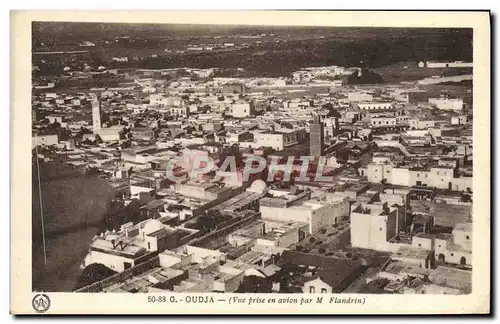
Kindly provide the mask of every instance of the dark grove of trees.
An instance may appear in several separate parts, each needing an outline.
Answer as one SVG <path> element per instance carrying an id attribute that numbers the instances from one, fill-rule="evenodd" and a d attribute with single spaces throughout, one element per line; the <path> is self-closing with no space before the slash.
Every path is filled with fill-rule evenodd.
<path id="1" fill-rule="evenodd" d="M 349 85 L 364 84 L 375 84 L 384 83 L 384 81 L 382 77 L 378 74 L 374 72 L 367 69 L 361 69 L 361 73 L 357 71 L 347 77 L 346 83 Z"/>
<path id="2" fill-rule="evenodd" d="M 239 293 L 272 293 L 272 282 L 268 278 L 264 278 L 257 276 L 246 276 L 241 283 L 236 292 Z"/>
<path id="3" fill-rule="evenodd" d="M 75 290 L 89 285 L 96 282 L 100 281 L 117 273 L 116 272 L 102 264 L 98 263 L 93 263 L 86 267 L 81 274 L 77 283 L 75 286 Z"/>
<path id="4" fill-rule="evenodd" d="M 133 222 L 135 224 L 145 219 L 145 215 L 141 211 L 141 206 L 139 200 L 132 200 L 129 204 L 125 206 L 124 202 L 119 199 L 113 199 L 108 205 L 107 211 L 104 220 L 104 225 L 106 229 L 111 230 L 115 229 L 119 229 L 121 225 L 129 222 Z"/>

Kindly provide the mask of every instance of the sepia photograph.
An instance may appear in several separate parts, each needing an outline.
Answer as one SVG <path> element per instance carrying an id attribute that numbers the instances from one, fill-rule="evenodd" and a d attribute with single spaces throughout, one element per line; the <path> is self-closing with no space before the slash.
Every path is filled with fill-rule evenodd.
<path id="1" fill-rule="evenodd" d="M 434 298 L 471 298 L 479 288 L 473 274 L 486 282 L 478 312 L 489 312 L 489 122 L 489 76 L 489 41 L 489 15 L 485 12 L 468 14 L 486 27 L 486 44 L 478 44 L 477 26 L 448 24 L 443 13 L 442 24 L 381 26 L 317 25 L 286 23 L 227 23 L 201 22 L 108 21 L 45 19 L 25 21 L 29 44 L 30 71 L 26 71 L 30 94 L 21 92 L 27 104 L 22 122 L 31 129 L 31 177 L 25 150 L 22 173 L 31 180 L 23 184 L 24 198 L 31 187 L 31 203 L 24 199 L 23 232 L 29 233 L 29 249 L 23 248 L 27 300 L 18 308 L 35 313 L 50 313 L 59 295 L 80 298 L 127 296 L 141 305 L 156 305 L 156 311 L 168 313 L 173 304 L 222 308 L 234 305 L 272 309 L 287 303 L 289 308 L 320 306 L 329 307 L 368 307 L 363 311 L 375 313 L 374 300 L 385 297 L 403 301 L 418 295 L 430 295 Z M 14 124 L 13 137 L 30 137 Z M 93 305 L 97 313 L 106 313 L 106 307 Z M 352 18 L 363 13 L 336 13 Z M 488 50 L 476 56 L 476 45 Z M 18 227 L 14 221 L 10 232 L 15 234 Z M 312 17 L 321 13 L 294 13 Z M 398 19 L 398 12 L 385 14 Z M 477 243 L 487 249 L 478 252 Z"/>

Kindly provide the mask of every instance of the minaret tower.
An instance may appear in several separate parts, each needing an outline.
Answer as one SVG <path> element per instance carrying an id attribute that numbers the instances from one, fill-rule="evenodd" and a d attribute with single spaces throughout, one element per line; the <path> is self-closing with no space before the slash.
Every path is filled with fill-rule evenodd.
<path id="1" fill-rule="evenodd" d="M 91 99 L 92 105 L 92 111 L 93 125 L 93 129 L 94 133 L 101 129 L 102 125 L 101 120 L 101 102 L 99 96 L 96 94 L 92 94 L 92 101 Z"/>

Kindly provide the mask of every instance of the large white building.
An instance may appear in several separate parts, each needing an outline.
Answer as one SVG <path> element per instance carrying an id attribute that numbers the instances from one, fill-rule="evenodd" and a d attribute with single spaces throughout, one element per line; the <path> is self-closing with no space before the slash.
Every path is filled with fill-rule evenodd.
<path id="1" fill-rule="evenodd" d="M 351 226 L 350 224 L 351 242 L 352 246 L 362 248 L 383 251 L 392 251 L 388 241 L 398 233 L 398 227 L 402 225 L 398 223 L 399 215 L 402 211 L 402 208 L 391 207 L 386 203 L 383 204 L 361 204 L 352 210 L 350 217 Z"/>
<path id="2" fill-rule="evenodd" d="M 177 247 L 181 242 L 179 239 L 181 231 L 186 238 L 198 231 L 194 230 L 173 228 L 163 224 L 158 220 L 150 219 L 135 225 L 131 222 L 121 226 L 120 231 L 108 231 L 93 238 L 90 247 L 89 251 L 83 262 L 82 266 L 85 267 L 93 263 L 100 263 L 113 270 L 119 272 L 126 270 L 150 259 L 154 256 L 155 252 L 160 252 L 166 249 Z"/>
<path id="3" fill-rule="evenodd" d="M 447 189 L 451 190 L 464 191 L 472 188 L 472 177 L 454 177 L 454 169 L 451 167 L 439 166 L 441 167 L 432 167 L 428 169 L 404 167 L 399 167 L 390 163 L 382 164 L 372 163 L 364 167 L 359 169 L 360 175 L 367 177 L 368 181 L 375 183 L 381 183 L 383 180 L 390 184 L 406 186 L 420 186 L 424 185 L 441 189 Z"/>
<path id="4" fill-rule="evenodd" d="M 257 147 L 270 147 L 278 151 L 282 150 L 286 147 L 297 144 L 297 132 L 267 132 L 263 133 L 254 133 L 254 142 Z"/>
<path id="5" fill-rule="evenodd" d="M 231 116 L 237 118 L 241 118 L 248 117 L 254 115 L 255 115 L 254 104 L 253 102 L 242 102 L 238 103 L 235 103 L 231 105 L 230 112 Z"/>
<path id="6" fill-rule="evenodd" d="M 294 222 L 307 224 L 310 233 L 315 233 L 324 227 L 335 224 L 340 221 L 341 217 L 349 215 L 349 197 L 344 197 L 331 195 L 323 197 L 312 199 L 293 206 L 285 206 L 275 203 L 275 199 L 263 199 L 260 203 L 260 210 L 262 219 L 283 222 Z"/>

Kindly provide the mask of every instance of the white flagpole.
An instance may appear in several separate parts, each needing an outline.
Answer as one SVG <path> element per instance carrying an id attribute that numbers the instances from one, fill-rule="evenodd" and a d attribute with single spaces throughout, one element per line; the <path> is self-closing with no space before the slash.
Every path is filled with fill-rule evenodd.
<path id="1" fill-rule="evenodd" d="M 45 268 L 47 265 L 46 244 L 45 239 L 44 221 L 43 208 L 41 182 L 40 170 L 38 156 L 38 132 L 35 136 L 36 144 L 35 148 L 36 154 L 37 171 L 38 175 L 39 198 L 40 202 L 41 222 L 42 233 L 43 247 L 44 260 Z"/>

